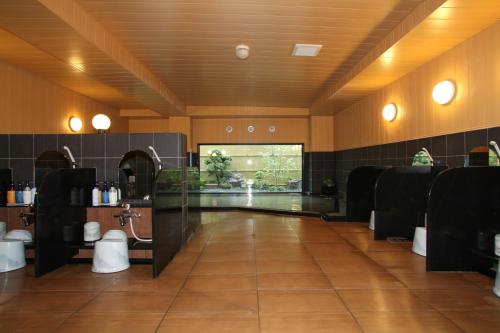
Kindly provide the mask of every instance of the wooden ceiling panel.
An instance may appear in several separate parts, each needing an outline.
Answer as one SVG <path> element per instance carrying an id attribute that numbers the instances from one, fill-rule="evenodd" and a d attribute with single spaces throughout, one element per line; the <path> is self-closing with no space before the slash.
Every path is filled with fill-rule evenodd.
<path id="1" fill-rule="evenodd" d="M 270 106 L 308 107 L 319 88 L 329 82 L 333 71 L 345 71 L 378 42 L 419 4 L 422 0 L 297 0 L 293 1 L 277 0 L 247 2 L 223 0 L 198 0 L 190 3 L 182 0 L 161 1 L 119 0 L 110 1 L 76 0 L 86 11 L 110 31 L 134 54 L 139 58 L 188 105 L 245 105 Z M 294 43 L 315 43 L 325 45 L 317 58 L 295 58 L 290 55 Z M 242 62 L 235 58 L 234 47 L 242 41 L 251 47 L 250 59 Z"/>
<path id="2" fill-rule="evenodd" d="M 158 112 L 166 114 L 184 114 L 185 106 L 165 84 L 152 73 L 112 35 L 72 0 L 20 0 L 0 2 L 0 26 L 38 49 L 43 53 L 77 69 L 107 88 L 118 92 L 133 101 L 128 107 L 146 106 Z M 66 77 L 60 84 L 71 82 L 71 77 Z M 126 105 L 128 101 L 123 100 L 121 105 Z"/>
<path id="3" fill-rule="evenodd" d="M 459 0 L 444 1 L 440 0 L 430 0 L 421 5 L 408 17 L 401 23 L 351 70 L 343 75 L 317 97 L 312 106 L 312 114 L 334 114 L 343 110 L 366 95 L 383 87 L 393 82 L 437 56 L 498 21 L 500 17 L 500 2 L 496 0 L 481 0 L 477 1 Z"/>

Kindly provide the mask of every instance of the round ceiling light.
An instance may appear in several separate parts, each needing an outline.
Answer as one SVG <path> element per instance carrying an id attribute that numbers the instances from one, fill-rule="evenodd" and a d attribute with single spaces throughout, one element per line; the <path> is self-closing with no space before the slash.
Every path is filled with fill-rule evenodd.
<path id="1" fill-rule="evenodd" d="M 434 88 L 432 94 L 433 100 L 437 103 L 441 105 L 445 105 L 452 101 L 455 95 L 456 90 L 455 85 L 452 81 L 448 80 L 446 80 L 438 83 Z"/>
<path id="2" fill-rule="evenodd" d="M 109 129 L 111 125 L 111 121 L 109 117 L 106 115 L 102 114 L 98 114 L 93 117 L 92 122 L 93 127 L 99 132 L 103 132 Z"/>
<path id="3" fill-rule="evenodd" d="M 76 117 L 71 117 L 69 120 L 69 126 L 70 130 L 74 132 L 78 132 L 82 129 L 83 125 L 82 121 L 80 118 Z"/>
<path id="4" fill-rule="evenodd" d="M 390 103 L 385 106 L 382 113 L 383 117 L 386 121 L 391 122 L 396 119 L 397 113 L 397 108 L 396 104 L 392 103 Z"/>
<path id="5" fill-rule="evenodd" d="M 242 44 L 240 44 L 235 47 L 235 49 L 236 55 L 238 59 L 244 60 L 248 58 L 249 56 L 250 49 L 248 45 Z"/>

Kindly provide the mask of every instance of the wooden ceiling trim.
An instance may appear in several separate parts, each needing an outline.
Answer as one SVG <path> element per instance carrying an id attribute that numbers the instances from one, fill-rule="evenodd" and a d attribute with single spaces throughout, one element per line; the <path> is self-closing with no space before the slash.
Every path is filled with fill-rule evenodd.
<path id="1" fill-rule="evenodd" d="M 308 117 L 310 113 L 308 108 L 298 108 L 276 107 L 238 106 L 187 106 L 187 115 L 188 115 L 194 118 L 208 118 L 241 117 L 263 117 L 261 118 L 270 117 Z"/>
<path id="2" fill-rule="evenodd" d="M 363 70 L 377 59 L 392 46 L 400 40 L 418 25 L 422 22 L 437 9 L 447 1 L 445 0 L 427 0 L 420 4 L 383 39 L 350 70 L 339 78 L 335 78 L 335 74 L 332 76 L 333 84 L 323 90 L 313 102 L 311 106 L 311 110 L 312 114 L 327 114 L 332 113 L 333 100 L 336 94 L 345 86 L 363 71 Z"/>
<path id="3" fill-rule="evenodd" d="M 104 53 L 152 89 L 168 102 L 169 106 L 167 110 L 163 109 L 155 111 L 162 113 L 181 114 L 185 113 L 185 104 L 159 79 L 138 59 L 131 53 L 108 31 L 98 22 L 94 19 L 73 0 L 37 0 L 70 26 L 84 38 L 98 47 Z"/>
<path id="4" fill-rule="evenodd" d="M 131 107 L 135 105 L 140 106 L 137 102 L 115 89 L 95 80 L 87 74 L 56 58 L 46 53 L 7 31 L 0 29 L 0 57 L 10 63 L 25 69 L 56 83 L 64 87 L 101 102 L 105 103 L 118 107 L 125 105 Z"/>
<path id="5" fill-rule="evenodd" d="M 120 117 L 129 118 L 141 119 L 146 118 L 148 119 L 153 118 L 164 118 L 162 115 L 152 110 L 148 109 L 120 109 Z"/>

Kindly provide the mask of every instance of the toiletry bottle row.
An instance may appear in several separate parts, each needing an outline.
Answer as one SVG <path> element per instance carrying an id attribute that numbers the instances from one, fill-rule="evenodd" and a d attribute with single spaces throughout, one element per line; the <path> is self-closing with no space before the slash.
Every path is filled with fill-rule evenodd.
<path id="1" fill-rule="evenodd" d="M 19 181 L 17 187 L 15 187 L 13 182 L 9 187 L 7 193 L 7 204 L 23 204 L 28 205 L 35 202 L 34 201 L 36 193 L 36 187 L 31 188 L 29 180 L 28 182 L 27 180 L 24 188 Z"/>
<path id="2" fill-rule="evenodd" d="M 109 189 L 107 182 L 104 182 L 102 186 L 101 186 L 100 182 L 96 182 L 96 184 L 92 192 L 92 206 L 106 205 L 108 204 L 112 206 L 116 206 L 121 199 L 121 193 L 120 189 L 115 187 L 114 182 L 111 182 Z"/>

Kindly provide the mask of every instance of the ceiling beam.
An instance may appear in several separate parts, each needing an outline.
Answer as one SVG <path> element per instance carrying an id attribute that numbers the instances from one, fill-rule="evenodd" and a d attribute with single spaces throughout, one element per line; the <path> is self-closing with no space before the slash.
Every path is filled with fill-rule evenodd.
<path id="1" fill-rule="evenodd" d="M 270 117 L 308 117 L 310 113 L 308 108 L 277 107 L 239 106 L 187 106 L 187 115 L 192 117 L 205 118 L 236 117 L 257 117 L 261 118 Z"/>
<path id="2" fill-rule="evenodd" d="M 0 26 L 44 52 L 75 68 L 91 77 L 138 102 L 145 107 L 153 110 L 164 115 L 181 115 L 185 113 L 186 108 L 183 102 L 136 57 L 123 46 L 120 41 L 87 13 L 73 0 L 19 0 L 0 2 Z M 137 104 L 130 107 L 137 107 Z"/>
<path id="3" fill-rule="evenodd" d="M 334 113 L 335 106 L 334 105 L 337 101 L 338 93 L 344 88 L 365 69 L 418 25 L 422 22 L 447 0 L 427 0 L 419 5 L 384 38 L 374 47 L 357 63 L 345 74 L 340 78 L 334 81 L 334 83 L 322 90 L 318 96 L 313 102 L 311 106 L 311 113 L 316 115 L 321 114 L 330 114 Z M 372 91 L 372 89 L 367 89 L 353 94 L 347 98 L 343 98 L 343 105 L 351 103 Z M 350 101 L 345 104 L 345 99 Z"/>

